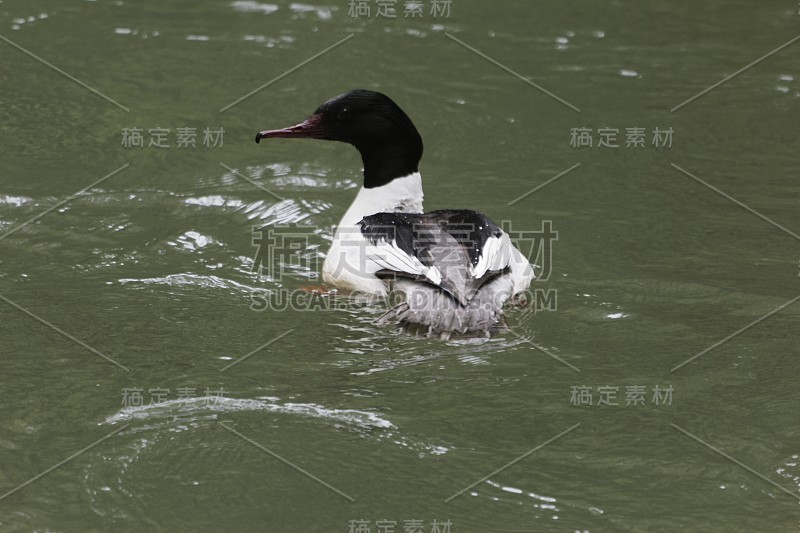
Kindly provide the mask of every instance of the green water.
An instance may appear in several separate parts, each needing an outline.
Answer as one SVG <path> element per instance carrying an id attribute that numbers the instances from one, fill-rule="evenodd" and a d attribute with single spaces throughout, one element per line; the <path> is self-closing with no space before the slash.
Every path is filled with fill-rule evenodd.
<path id="1" fill-rule="evenodd" d="M 0 35 L 105 95 L 108 101 L 5 41 L 0 42 L 0 450 L 0 531 L 368 531 L 425 531 L 480 532 L 567 531 L 799 531 L 800 515 L 798 396 L 800 302 L 794 302 L 671 373 L 672 369 L 800 295 L 798 124 L 800 42 L 789 46 L 671 113 L 671 109 L 799 35 L 800 18 L 793 0 L 680 2 L 452 1 L 450 14 L 430 15 L 431 0 L 423 1 L 423 17 L 384 17 L 349 17 L 347 0 L 312 5 L 285 2 L 5 0 L 0 5 Z M 427 209 L 469 207 L 532 232 L 549 220 L 556 232 L 550 278 L 533 286 L 556 298 L 550 311 L 510 313 L 513 332 L 482 343 L 413 338 L 373 324 L 377 309 L 252 311 L 252 291 L 290 289 L 310 284 L 336 224 L 360 185 L 360 159 L 345 145 L 308 141 L 252 142 L 257 130 L 293 125 L 331 97 L 356 86 L 386 92 L 412 116 L 427 146 L 422 164 Z M 252 225 L 293 224 L 313 229 L 300 263 L 281 277 L 255 275 Z M 231 107 L 226 107 L 351 34 L 352 38 Z M 589 128 L 594 147 L 571 147 L 572 129 Z M 142 128 L 145 147 L 123 147 L 124 129 Z M 177 128 L 196 128 L 196 147 L 177 146 Z M 653 146 L 653 129 L 673 130 L 672 147 Z M 470 46 L 560 98 L 549 96 L 463 45 Z M 224 129 L 222 146 L 204 146 L 203 129 Z M 598 146 L 601 128 L 617 129 L 616 148 Z M 625 146 L 628 128 L 644 128 L 644 146 Z M 573 386 L 593 393 L 591 407 L 571 401 Z M 618 387 L 616 405 L 597 405 L 605 386 Z M 168 129 L 165 149 L 149 145 L 158 127 Z M 627 387 L 640 387 L 644 401 L 626 405 Z M 579 163 L 578 167 L 519 201 L 512 201 Z M 142 406 L 131 405 L 131 389 L 142 389 Z M 654 403 L 655 388 L 673 393 Z M 73 196 L 126 164 L 118 173 Z"/>

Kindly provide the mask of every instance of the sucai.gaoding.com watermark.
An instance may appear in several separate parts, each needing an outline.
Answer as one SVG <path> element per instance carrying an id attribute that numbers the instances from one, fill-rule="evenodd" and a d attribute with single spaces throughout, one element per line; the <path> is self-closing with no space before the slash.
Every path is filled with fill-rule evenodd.
<path id="1" fill-rule="evenodd" d="M 258 274 L 259 281 L 280 285 L 287 281 L 291 283 L 304 279 L 312 283 L 318 283 L 324 257 L 318 253 L 320 227 L 291 224 L 252 228 L 252 243 L 256 250 L 252 270 Z M 502 221 L 502 228 L 509 236 L 512 243 L 533 266 L 536 277 L 533 284 L 522 296 L 521 300 L 536 311 L 557 311 L 557 289 L 541 286 L 551 278 L 553 270 L 554 243 L 558 240 L 558 232 L 553 229 L 552 221 L 544 220 L 538 230 L 519 230 L 509 221 Z M 317 289 L 279 287 L 256 289 L 251 294 L 251 309 L 257 311 L 304 311 L 343 310 L 375 305 L 393 306 L 402 301 L 402 296 L 392 292 L 388 297 L 379 297 L 367 294 L 354 293 L 348 298 L 337 298 L 322 287 Z M 341 242 L 337 253 L 348 253 L 348 260 L 334 261 L 338 270 L 332 273 L 335 278 L 345 274 L 350 278 L 374 280 L 374 276 L 367 273 L 367 265 L 375 262 L 375 249 L 364 238 L 359 229 L 342 229 L 336 238 Z M 448 227 L 448 232 L 467 248 L 471 246 L 470 235 L 475 235 L 479 229 L 466 223 Z M 422 247 L 429 244 L 431 225 L 418 223 L 412 230 L 412 242 Z M 451 254 L 436 259 L 445 270 L 450 260 L 456 269 L 463 266 L 463 255 L 454 249 Z M 389 226 L 384 229 L 390 236 L 397 227 Z M 419 298 L 427 297 L 426 293 L 414 294 Z M 425 302 L 415 302 L 423 308 Z"/>

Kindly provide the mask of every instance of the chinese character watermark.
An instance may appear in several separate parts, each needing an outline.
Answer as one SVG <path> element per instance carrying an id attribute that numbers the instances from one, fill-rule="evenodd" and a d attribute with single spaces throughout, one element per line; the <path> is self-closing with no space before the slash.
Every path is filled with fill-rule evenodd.
<path id="1" fill-rule="evenodd" d="M 530 263 L 540 267 L 536 273 L 536 280 L 542 282 L 549 280 L 552 273 L 554 243 L 558 241 L 558 232 L 553 230 L 553 224 L 551 220 L 542 220 L 540 230 L 513 230 L 511 221 L 502 221 L 501 226 L 504 232 L 508 234 L 511 242 L 527 259 Z"/>
<path id="2" fill-rule="evenodd" d="M 452 533 L 452 523 L 450 519 L 443 521 L 434 518 L 429 524 L 419 519 L 400 520 L 402 521 L 383 519 L 374 522 L 364 519 L 355 519 L 348 522 L 348 526 L 347 533 Z"/>
<path id="3" fill-rule="evenodd" d="M 301 278 L 314 282 L 318 281 L 323 257 L 318 251 L 320 228 L 291 224 L 252 228 L 252 244 L 256 249 L 251 269 L 261 281 L 277 282 Z M 252 291 L 250 308 L 255 311 L 283 311 L 288 309 L 313 311 L 328 310 L 350 310 L 376 304 L 396 305 L 402 302 L 397 294 L 390 292 L 388 297 L 354 293 L 355 298 L 336 298 L 332 291 L 313 288 L 290 289 L 281 287 L 274 289 L 257 289 Z M 367 283 L 375 282 L 377 266 L 385 264 L 384 250 L 363 235 L 361 228 L 341 228 L 336 233 L 336 243 L 329 251 L 326 258 L 332 266 L 329 273 L 332 278 L 363 279 Z M 520 230 L 513 228 L 509 221 L 502 221 L 501 228 L 508 236 L 509 242 L 521 253 L 514 259 L 531 265 L 537 282 L 546 282 L 552 275 L 554 242 L 558 240 L 558 232 L 553 230 L 552 220 L 544 220 L 540 230 Z M 557 289 L 538 286 L 515 297 L 513 303 L 522 304 L 528 309 L 553 311 L 557 309 Z M 479 228 L 472 223 L 448 224 L 448 234 L 469 251 L 474 245 L 473 240 L 480 237 L 483 227 Z M 426 248 L 437 243 L 432 241 L 438 233 L 431 230 L 430 224 L 418 223 L 409 228 L 414 249 Z M 463 269 L 464 254 L 456 248 L 437 253 L 437 269 Z M 371 226 L 370 230 L 387 242 L 394 242 L 393 232 L 398 230 L 393 224 L 382 227 Z M 414 297 L 438 298 L 436 293 L 421 292 Z M 383 278 L 391 282 L 390 272 L 386 271 Z M 424 308 L 426 302 L 415 302 Z M 514 294 L 508 294 L 505 299 L 511 298 Z"/>
<path id="4" fill-rule="evenodd" d="M 553 264 L 554 243 L 558 241 L 558 232 L 553 230 L 553 224 L 551 220 L 542 220 L 540 230 L 519 231 L 512 228 L 510 221 L 503 221 L 501 225 L 503 230 L 509 235 L 511 241 L 534 268 L 535 275 L 532 295 L 527 292 L 522 297 L 528 300 L 523 310 L 530 314 L 540 311 L 557 311 L 557 288 L 545 288 L 535 285 L 549 281 L 553 271 Z M 521 321 L 525 319 L 527 315 L 523 312 L 520 319 Z"/>
<path id="5" fill-rule="evenodd" d="M 668 149 L 672 148 L 674 131 L 672 127 L 665 129 L 656 127 L 651 130 L 648 138 L 648 130 L 642 127 L 627 127 L 622 131 L 618 128 L 604 127 L 595 129 L 584 127 L 578 127 L 570 129 L 570 146 L 574 148 L 634 148 L 645 148 L 649 139 L 651 147 L 662 148 Z"/>
<path id="6" fill-rule="evenodd" d="M 121 405 L 127 408 L 162 404 L 171 400 L 177 400 L 200 399 L 204 400 L 204 405 L 216 405 L 222 402 L 225 398 L 225 390 L 221 387 L 214 389 L 206 387 L 202 396 L 198 395 L 196 387 L 183 387 L 176 387 L 174 393 L 168 388 L 157 387 L 145 389 L 141 387 L 123 388 Z"/>
<path id="7" fill-rule="evenodd" d="M 252 244 L 256 249 L 252 270 L 258 274 L 259 279 L 267 278 L 274 281 L 281 281 L 286 274 L 297 274 L 302 271 L 312 280 L 317 278 L 320 266 L 319 255 L 313 250 L 312 241 L 318 232 L 318 228 L 314 226 L 299 226 L 295 224 L 289 225 L 275 225 L 264 228 L 256 226 L 252 228 Z"/>
<path id="8" fill-rule="evenodd" d="M 577 406 L 602 406 L 617 407 L 623 405 L 627 407 L 645 406 L 649 397 L 651 405 L 660 406 L 672 406 L 674 389 L 672 385 L 664 386 L 656 385 L 649 390 L 645 385 L 627 385 L 623 387 L 606 385 L 594 387 L 583 385 L 575 385 L 570 388 L 570 405 Z"/>
<path id="9" fill-rule="evenodd" d="M 376 18 L 395 19 L 400 18 L 401 12 L 403 18 L 413 19 L 428 16 L 434 18 L 450 18 L 452 8 L 452 0 L 427 0 L 427 11 L 425 0 L 405 0 L 401 1 L 395 0 L 348 0 L 348 16 L 352 18 Z"/>
<path id="10" fill-rule="evenodd" d="M 152 148 L 163 149 L 172 147 L 171 140 L 175 142 L 175 147 L 183 149 L 197 148 L 198 127 L 180 127 L 173 130 L 159 127 L 146 129 L 137 127 L 121 128 L 121 147 L 126 148 Z M 225 131 L 223 127 L 213 128 L 205 127 L 202 131 L 202 138 L 201 145 L 206 148 L 221 148 L 224 144 L 224 135 Z"/>

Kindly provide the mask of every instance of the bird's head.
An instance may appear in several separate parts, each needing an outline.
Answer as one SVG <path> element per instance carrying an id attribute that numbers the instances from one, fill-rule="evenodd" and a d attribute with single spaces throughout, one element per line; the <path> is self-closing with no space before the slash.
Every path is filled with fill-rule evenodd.
<path id="1" fill-rule="evenodd" d="M 310 138 L 345 142 L 357 148 L 361 154 L 365 169 L 365 187 L 369 188 L 382 185 L 398 177 L 402 177 L 417 171 L 423 148 L 421 137 L 410 119 L 396 103 L 382 93 L 366 90 L 353 90 L 332 99 L 318 107 L 311 117 L 296 125 L 287 128 L 261 131 L 256 136 L 257 143 L 263 139 L 278 138 Z"/>

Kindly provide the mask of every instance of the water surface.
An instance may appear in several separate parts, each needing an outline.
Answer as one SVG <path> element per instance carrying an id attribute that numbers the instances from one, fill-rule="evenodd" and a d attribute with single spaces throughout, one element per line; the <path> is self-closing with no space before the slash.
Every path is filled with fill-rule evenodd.
<path id="1" fill-rule="evenodd" d="M 786 307 L 671 373 L 672 369 L 790 301 L 799 294 L 798 44 L 789 46 L 679 109 L 670 110 L 798 35 L 800 19 L 792 2 L 484 2 L 453 0 L 450 15 L 431 16 L 431 1 L 423 2 L 423 16 L 390 18 L 349 16 L 346 2 L 4 1 L 0 6 L 0 35 L 104 94 L 107 101 L 8 43 L 0 42 L 0 142 L 4 148 L 0 173 L 0 399 L 0 493 L 6 493 L 85 448 L 96 445 L 0 501 L 0 524 L 4 531 L 350 531 L 358 521 L 395 521 L 397 531 L 419 519 L 425 533 L 449 520 L 451 532 L 574 531 L 796 531 L 800 520 L 797 417 L 798 303 Z M 481 342 L 413 338 L 374 324 L 376 309 L 253 311 L 252 291 L 293 289 L 310 284 L 337 223 L 361 182 L 357 152 L 335 143 L 279 141 L 254 145 L 255 131 L 294 124 L 330 97 L 357 86 L 386 92 L 412 116 L 426 143 L 422 166 L 428 209 L 472 207 L 529 232 L 550 220 L 557 235 L 549 279 L 534 286 L 557 293 L 555 310 L 510 315 L 514 333 Z M 311 231 L 300 260 L 279 278 L 254 274 L 253 227 L 293 224 Z M 352 38 L 231 107 L 239 99 L 351 34 Z M 142 128 L 144 147 L 123 147 L 123 129 Z M 575 128 L 590 129 L 593 148 L 570 146 Z M 195 148 L 177 145 L 178 128 L 196 128 Z M 473 48 L 563 100 L 549 96 L 463 45 Z M 655 128 L 673 131 L 672 146 L 653 146 Z M 204 145 L 204 129 L 224 130 L 222 146 Z M 628 128 L 645 130 L 644 146 L 626 146 Z M 602 128 L 617 129 L 616 148 L 599 145 Z M 149 145 L 156 129 L 169 129 L 166 149 Z M 591 391 L 593 405 L 574 405 L 573 390 Z M 518 202 L 512 201 L 579 163 L 578 167 Z M 626 405 L 627 391 L 644 390 L 644 401 Z M 615 386 L 617 405 L 596 405 Z M 655 388 L 672 391 L 670 401 L 654 402 Z M 142 405 L 129 405 L 134 389 L 141 389 Z"/>

